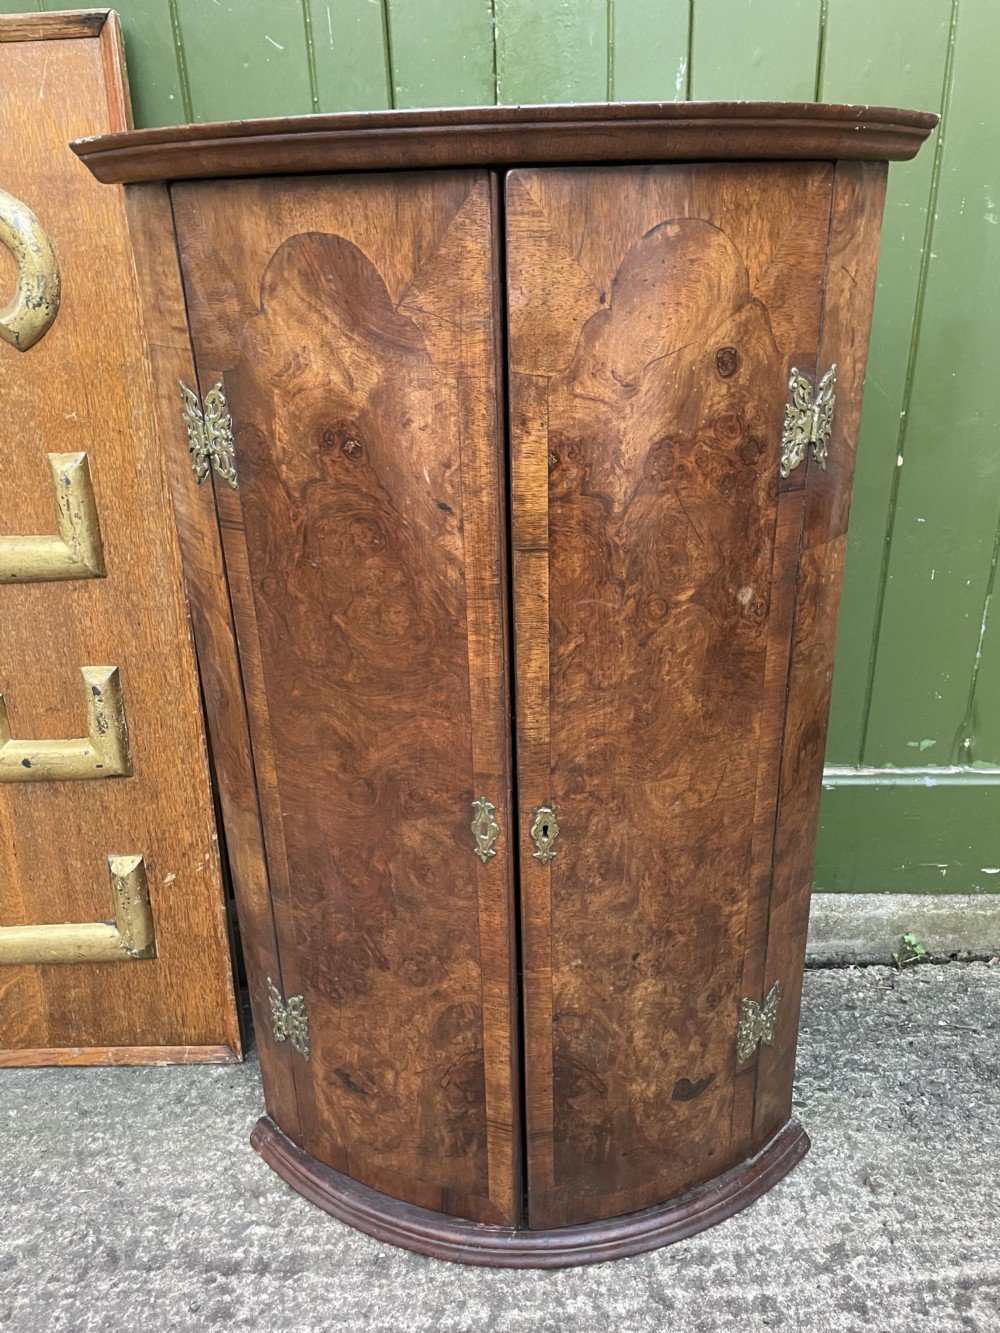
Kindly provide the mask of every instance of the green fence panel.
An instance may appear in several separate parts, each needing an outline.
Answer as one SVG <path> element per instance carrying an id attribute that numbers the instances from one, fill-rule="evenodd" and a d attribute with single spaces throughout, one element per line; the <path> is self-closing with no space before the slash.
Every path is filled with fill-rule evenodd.
<path id="1" fill-rule="evenodd" d="M 816 90 L 822 11 L 822 0 L 694 0 L 691 42 L 691 97 L 700 100 L 813 100 Z"/>
<path id="2" fill-rule="evenodd" d="M 973 763 L 1000 764 L 1000 586 L 997 582 L 998 559 L 1000 555 L 1000 528 L 998 528 L 997 540 L 992 557 L 981 629 L 981 646 L 978 652 L 966 732 L 971 743 L 967 751 Z M 1000 810 L 993 817 L 1000 842 Z M 994 439 L 1000 438 L 1000 423 L 995 423 L 993 429 Z"/>
<path id="3" fill-rule="evenodd" d="M 176 11 L 182 66 L 189 85 L 193 119 L 207 121 L 308 113 L 314 104 L 302 0 L 170 0 Z"/>
<path id="4" fill-rule="evenodd" d="M 392 94 L 389 72 L 385 10 L 379 0 L 306 0 L 307 37 L 311 51 L 317 110 L 324 112 L 380 109 L 392 106 Z"/>
<path id="5" fill-rule="evenodd" d="M 506 104 L 606 101 L 608 94 L 609 58 L 608 0 L 550 0 L 542 5 L 535 0 L 495 0 L 497 101 Z"/>
<path id="6" fill-rule="evenodd" d="M 493 104 L 495 100 L 495 79 L 492 0 L 387 0 L 387 24 L 394 104 L 398 107 L 434 107 Z"/>
<path id="7" fill-rule="evenodd" d="M 935 158 L 933 137 L 912 162 L 892 164 L 890 170 L 848 545 L 828 747 L 828 763 L 859 764 L 868 709 L 872 649 L 883 588 L 882 572 L 887 524 L 895 491 L 902 419 L 909 384 L 908 369 L 920 294 L 926 218 Z M 821 91 L 823 101 L 887 104 L 940 111 L 954 0 L 924 0 L 920 24 L 912 23 L 912 0 L 828 0 Z"/>
<path id="8" fill-rule="evenodd" d="M 865 756 L 867 764 L 896 765 L 981 760 L 1000 764 L 1000 753 L 982 753 L 965 729 L 976 658 L 981 643 L 1000 508 L 1000 377 L 989 368 L 1000 330 L 996 296 L 1000 281 L 1000 154 L 997 147 L 1000 100 L 995 54 L 1000 50 L 1000 6 L 993 0 L 963 0 L 959 11 L 936 206 L 927 254 L 928 274 L 903 443 L 899 484 Z M 982 701 L 982 708 L 999 706 L 1000 700 Z"/>
<path id="9" fill-rule="evenodd" d="M 896 774 L 884 771 L 876 774 L 835 775 L 842 779 L 830 783 L 824 792 L 814 878 L 816 888 L 824 891 L 915 893 L 994 893 L 1000 891 L 1000 860 L 997 831 L 1000 802 L 1000 775 L 950 774 L 930 768 L 922 773 Z"/>
<path id="10" fill-rule="evenodd" d="M 670 101 L 683 100 L 687 97 L 689 68 L 690 0 L 610 0 L 611 22 L 608 97 L 616 101 Z"/>
<path id="11" fill-rule="evenodd" d="M 123 34 L 135 125 L 186 123 L 191 119 L 191 110 L 175 44 L 174 20 L 170 4 L 151 5 L 148 0 L 115 0 L 114 8 L 119 13 Z M 67 8 L 65 0 L 46 0 L 45 9 L 52 10 Z"/>

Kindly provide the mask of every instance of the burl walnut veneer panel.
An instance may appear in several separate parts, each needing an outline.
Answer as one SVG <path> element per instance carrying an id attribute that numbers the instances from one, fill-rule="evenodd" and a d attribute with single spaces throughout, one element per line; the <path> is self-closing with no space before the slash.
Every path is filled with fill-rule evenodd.
<path id="1" fill-rule="evenodd" d="M 498 319 L 495 184 L 482 173 L 174 186 L 172 193 L 201 388 L 222 380 L 233 418 L 239 490 L 217 489 L 250 717 L 284 991 L 305 996 L 311 1035 L 310 1060 L 295 1063 L 301 1143 L 318 1160 L 382 1190 L 430 1208 L 496 1223 L 513 1221 L 519 1201 L 515 1110 L 516 1008 L 513 971 L 508 698 L 505 645 L 503 475 L 496 390 Z M 501 833 L 485 864 L 474 855 L 472 800 L 493 801 Z"/>
<path id="2" fill-rule="evenodd" d="M 556 857 L 543 866 L 522 839 L 530 1220 L 535 1228 L 565 1225 L 636 1211 L 679 1194 L 749 1156 L 750 1122 L 739 1111 L 735 1044 L 748 914 L 759 918 L 769 890 L 779 751 L 802 509 L 800 474 L 780 485 L 776 456 L 791 364 L 815 372 L 833 167 L 787 164 L 516 171 L 507 176 L 518 762 L 521 826 L 537 805 L 554 805 L 560 829 Z"/>
<path id="3" fill-rule="evenodd" d="M 306 1198 L 374 1236 L 460 1262 L 552 1268 L 634 1254 L 685 1237 L 747 1206 L 797 1163 L 809 1142 L 790 1114 L 798 1006 L 843 553 L 887 160 L 912 156 L 936 118 L 881 108 L 723 103 L 445 110 L 287 119 L 112 135 L 74 147 L 100 180 L 128 180 L 136 247 L 170 462 L 242 920 L 268 1109 L 251 1143 Z M 232 413 L 238 485 L 193 491 L 170 395 L 196 372 L 201 395 L 220 387 Z M 487 801 L 497 823 L 481 820 L 471 828 L 473 802 Z M 301 1006 L 291 1049 L 284 1004 Z"/>

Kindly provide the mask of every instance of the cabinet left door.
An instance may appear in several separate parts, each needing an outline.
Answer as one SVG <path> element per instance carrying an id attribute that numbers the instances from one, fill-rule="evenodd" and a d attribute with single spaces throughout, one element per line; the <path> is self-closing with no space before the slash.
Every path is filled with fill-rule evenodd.
<path id="1" fill-rule="evenodd" d="M 495 182 L 486 172 L 453 172 L 190 183 L 173 187 L 172 198 L 201 402 L 224 439 L 231 422 L 235 476 L 214 478 L 247 701 L 277 943 L 273 975 L 250 979 L 268 990 L 274 1016 L 259 1035 L 262 1065 L 292 1055 L 298 1121 L 279 1126 L 317 1160 L 400 1200 L 490 1223 L 517 1222 L 519 1186 L 512 906 L 502 431 L 496 381 L 499 328 Z"/>

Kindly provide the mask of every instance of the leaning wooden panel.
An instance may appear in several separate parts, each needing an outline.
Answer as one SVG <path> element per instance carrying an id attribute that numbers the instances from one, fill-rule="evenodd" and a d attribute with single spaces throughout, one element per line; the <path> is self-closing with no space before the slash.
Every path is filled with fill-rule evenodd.
<path id="1" fill-rule="evenodd" d="M 498 279 L 494 185 L 482 172 L 176 185 L 172 194 L 202 402 L 231 417 L 234 477 L 215 484 L 246 692 L 282 976 L 265 975 L 275 1026 L 292 1050 L 303 1146 L 314 1158 L 401 1200 L 495 1224 L 518 1219 L 509 758 L 503 567 L 503 476 L 496 386 Z"/>
<path id="2" fill-rule="evenodd" d="M 507 187 L 512 386 L 514 591 L 524 948 L 530 1221 L 533 1229 L 577 1224 L 634 1212 L 677 1196 L 749 1157 L 749 1118 L 736 1112 L 737 1032 L 748 919 L 760 931 L 769 878 L 761 853 L 773 830 L 781 712 L 801 514 L 801 482 L 781 483 L 778 448 L 790 364 L 815 364 L 833 169 L 824 165 L 514 171 Z"/>
<path id="3" fill-rule="evenodd" d="M 6 130 L 0 160 L 5 247 L 0 272 L 10 300 L 0 314 L 0 381 L 5 423 L 0 449 L 0 696 L 0 1063 L 137 1063 L 238 1057 L 240 1046 L 224 900 L 193 653 L 181 589 L 177 544 L 153 420 L 154 395 L 140 321 L 122 196 L 93 186 L 65 145 L 71 137 L 126 129 L 129 117 L 117 21 L 107 10 L 83 14 L 0 18 L 0 115 Z M 26 325 L 33 290 L 44 293 L 46 320 Z M 108 861 L 123 869 L 109 888 Z"/>

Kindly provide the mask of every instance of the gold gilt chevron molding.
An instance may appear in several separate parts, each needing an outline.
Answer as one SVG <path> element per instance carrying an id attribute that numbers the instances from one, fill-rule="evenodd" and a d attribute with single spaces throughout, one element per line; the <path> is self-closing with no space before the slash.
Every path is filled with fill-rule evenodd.
<path id="1" fill-rule="evenodd" d="M 58 531 L 56 535 L 0 535 L 0 583 L 7 584 L 104 577 L 106 573 L 97 511 L 87 454 L 83 452 L 51 453 L 47 455 L 52 476 Z"/>
<path id="2" fill-rule="evenodd" d="M 144 860 L 141 855 L 109 856 L 108 861 L 115 912 L 115 921 L 0 927 L 0 965 L 115 962 L 136 961 L 156 957 L 155 933 Z"/>
<path id="3" fill-rule="evenodd" d="M 12 739 L 4 696 L 0 694 L 0 782 L 76 780 L 131 776 L 132 770 L 122 689 L 118 669 L 114 666 L 89 666 L 81 668 L 86 702 L 87 736 L 80 739 Z"/>

